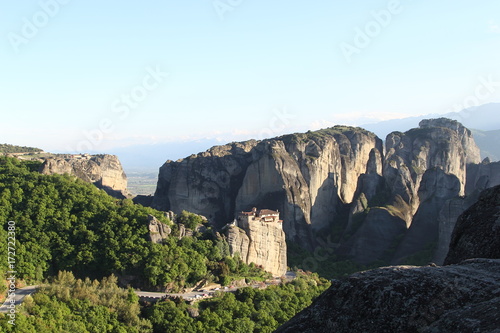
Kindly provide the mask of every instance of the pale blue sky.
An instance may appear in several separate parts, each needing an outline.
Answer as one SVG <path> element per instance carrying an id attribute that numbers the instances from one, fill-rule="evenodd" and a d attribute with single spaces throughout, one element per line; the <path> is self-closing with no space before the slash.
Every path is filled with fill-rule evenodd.
<path id="1" fill-rule="evenodd" d="M 383 27 L 374 19 L 373 12 L 388 11 L 390 1 L 343 1 L 185 0 L 127 1 L 64 0 L 52 16 L 43 13 L 42 3 L 57 3 L 57 0 L 27 1 L 0 0 L 0 107 L 2 118 L 0 125 L 0 142 L 42 147 L 49 151 L 80 150 L 104 150 L 125 145 L 212 138 L 229 141 L 314 129 L 340 123 L 357 125 L 380 119 L 455 111 L 483 84 L 481 78 L 500 82 L 500 2 L 496 0 L 472 1 L 455 0 L 433 1 L 400 0 L 398 10 Z M 355 46 L 356 31 L 378 26 L 380 31 L 372 30 L 369 46 L 359 48 L 348 63 L 341 49 L 342 42 Z M 141 91 L 144 78 L 153 89 L 125 116 L 117 108 L 123 95 Z M 497 83 L 489 94 L 483 92 L 478 100 L 481 104 L 500 101 L 500 87 Z M 148 79 L 148 72 L 156 68 L 169 73 L 168 77 L 158 84 Z M 232 10 L 223 13 L 223 20 L 213 5 L 222 3 L 233 4 Z M 36 35 L 25 38 L 26 24 L 41 24 Z M 100 121 L 113 128 L 101 134 L 97 133 Z M 275 113 L 284 111 L 293 117 L 278 120 Z M 92 132 L 94 143 L 84 135 Z"/>

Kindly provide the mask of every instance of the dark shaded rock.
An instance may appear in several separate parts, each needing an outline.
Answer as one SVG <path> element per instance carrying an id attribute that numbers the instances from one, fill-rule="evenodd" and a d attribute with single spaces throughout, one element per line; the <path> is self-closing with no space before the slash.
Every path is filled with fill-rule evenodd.
<path id="1" fill-rule="evenodd" d="M 389 253 L 394 251 L 395 241 L 403 236 L 407 229 L 405 221 L 396 212 L 383 208 L 372 208 L 367 215 L 365 221 L 351 239 L 351 241 L 344 244 L 340 251 L 345 253 L 356 260 L 359 264 L 368 264 L 378 260 L 388 260 L 384 257 Z"/>
<path id="2" fill-rule="evenodd" d="M 478 201 L 461 215 L 454 230 L 446 263 L 451 265 L 440 267 L 433 264 L 425 267 L 405 266 L 394 266 L 356 273 L 344 281 L 332 280 L 332 286 L 307 308 L 279 328 L 276 332 L 484 332 L 500 332 L 500 258 L 500 185 L 482 192 Z"/>
<path id="3" fill-rule="evenodd" d="M 354 274 L 344 281 L 333 280 L 331 287 L 325 292 L 311 305 L 279 328 L 276 332 L 339 332 L 494 332 L 500 325 L 500 315 L 498 308 L 500 293 L 500 260 L 490 259 L 471 259 L 456 265 L 440 267 L 428 266 L 424 267 L 402 266 L 387 267 Z"/>
<path id="4" fill-rule="evenodd" d="M 498 297 L 491 300 L 470 306 L 469 308 L 462 309 L 455 311 L 451 311 L 443 316 L 425 331 L 430 333 L 453 332 L 489 332 L 496 333 L 500 332 L 499 313 L 500 315 L 500 298 Z"/>
<path id="5" fill-rule="evenodd" d="M 137 195 L 132 199 L 135 204 L 139 204 L 146 207 L 150 207 L 152 203 L 153 199 L 153 196 L 149 195 Z"/>
<path id="6" fill-rule="evenodd" d="M 481 193 L 479 200 L 462 214 L 457 221 L 455 228 L 452 235 L 449 252 L 445 260 L 446 265 L 456 263 L 469 258 L 500 258 L 500 185 L 487 189 Z"/>
<path id="7" fill-rule="evenodd" d="M 471 164 L 467 165 L 466 190 L 466 194 L 469 195 L 473 194 L 476 191 L 481 191 L 487 188 L 495 186 L 500 184 L 500 162 L 496 162 L 490 163 L 486 158 L 482 163 L 478 164 Z"/>
<path id="8" fill-rule="evenodd" d="M 457 209 L 442 214 L 444 221 L 448 222 L 452 219 L 451 223 L 441 226 L 440 213 L 448 201 L 462 197 L 465 193 L 467 174 L 467 163 L 480 163 L 479 152 L 470 131 L 457 122 L 446 118 L 422 120 L 418 128 L 412 129 L 404 133 L 398 132 L 390 133 L 386 139 L 386 151 L 383 167 L 382 183 L 373 175 L 360 175 L 358 183 L 358 189 L 350 209 L 350 214 L 344 235 L 351 235 L 356 226 L 355 222 L 361 219 L 365 212 L 365 217 L 356 233 L 339 247 L 342 254 L 348 254 L 355 262 L 365 264 L 381 260 L 392 264 L 415 263 L 426 263 L 436 256 L 441 264 L 446 255 L 457 212 L 462 213 Z M 394 232 L 380 237 L 376 231 L 373 238 L 377 239 L 375 247 L 372 241 L 367 241 L 370 236 L 367 232 L 374 227 L 384 224 L 379 215 L 367 214 L 368 209 L 383 207 L 392 213 L 391 219 L 398 218 L 405 222 L 407 231 L 403 235 Z M 464 210 L 468 202 L 463 201 Z M 489 170 L 483 171 L 490 174 Z"/>
<path id="9" fill-rule="evenodd" d="M 439 224 L 438 215 L 444 204 L 451 198 L 458 197 L 460 190 L 460 181 L 455 175 L 447 174 L 441 169 L 436 168 L 426 170 L 422 178 L 418 192 L 420 204 L 418 209 L 413 218 L 411 226 L 397 249 L 393 259 L 392 264 L 399 264 L 404 263 L 405 258 L 430 248 L 435 248 L 438 242 L 439 236 Z"/>
<path id="10" fill-rule="evenodd" d="M 438 215 L 437 220 L 439 228 L 438 235 L 438 243 L 432 261 L 438 265 L 443 265 L 445 259 L 448 253 L 452 234 L 458 218 L 463 212 L 478 200 L 480 192 L 475 191 L 474 193 L 465 197 L 459 197 L 447 200 L 441 208 Z"/>

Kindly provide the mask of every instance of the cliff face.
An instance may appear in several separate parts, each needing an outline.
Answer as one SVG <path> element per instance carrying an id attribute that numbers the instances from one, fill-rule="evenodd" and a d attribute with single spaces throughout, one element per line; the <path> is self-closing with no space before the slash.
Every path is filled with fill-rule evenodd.
<path id="1" fill-rule="evenodd" d="M 281 276 L 286 273 L 287 265 L 286 248 L 285 235 L 281 227 L 273 223 L 255 221 L 241 228 L 233 225 L 228 226 L 226 233 L 231 255 L 238 253 L 243 261 L 248 264 L 254 263 L 263 267 L 263 269 L 271 273 L 275 276 Z"/>
<path id="2" fill-rule="evenodd" d="M 247 210 L 254 206 L 267 207 L 280 210 L 284 223 L 283 227 L 288 238 L 310 248 L 315 244 L 311 237 L 311 229 L 318 229 L 329 226 L 333 221 L 340 206 L 351 202 L 356 189 L 357 180 L 361 174 L 382 172 L 380 167 L 377 171 L 376 165 L 381 165 L 382 142 L 372 134 L 360 129 L 340 127 L 330 129 L 302 134 L 294 134 L 259 142 L 251 141 L 215 147 L 206 152 L 173 162 L 169 161 L 161 167 L 158 183 L 152 206 L 162 210 L 171 210 L 178 212 L 186 210 L 205 215 L 212 220 L 224 224 L 232 220 L 236 211 Z"/>
<path id="3" fill-rule="evenodd" d="M 500 306 L 500 211 L 500 185 L 482 192 L 479 200 L 461 215 L 455 228 L 446 262 L 454 265 L 440 267 L 433 265 L 425 267 L 401 266 L 386 267 L 354 274 L 344 281 L 335 280 L 330 288 L 308 307 L 282 326 L 275 332 L 482 332 L 498 332 L 500 321 L 498 310 Z"/>
<path id="4" fill-rule="evenodd" d="M 444 259 L 456 217 L 472 202 L 462 196 L 477 194 L 478 190 L 500 183 L 499 163 L 480 163 L 479 152 L 470 131 L 456 121 L 440 118 L 421 121 L 418 128 L 403 133 L 393 132 L 387 136 L 385 150 L 380 139 L 365 130 L 340 126 L 313 132 L 289 135 L 262 141 L 250 141 L 215 147 L 203 153 L 173 162 L 169 161 L 161 167 L 158 183 L 152 206 L 161 210 L 190 211 L 206 216 L 221 227 L 235 217 L 235 212 L 247 210 L 254 206 L 279 209 L 284 220 L 283 227 L 287 238 L 312 251 L 326 237 L 330 236 L 337 240 L 336 254 L 346 256 L 364 265 L 380 260 L 396 264 L 404 262 L 418 253 L 429 252 L 428 259 L 435 258 L 439 264 Z"/>
<path id="5" fill-rule="evenodd" d="M 480 150 L 476 144 L 472 136 L 472 132 L 457 121 L 444 118 L 438 118 L 436 119 L 425 119 L 420 122 L 419 125 L 420 128 L 431 128 L 436 127 L 443 128 L 447 128 L 456 133 L 457 137 L 460 141 L 464 150 L 466 157 L 466 164 L 477 163 L 481 162 Z"/>
<path id="6" fill-rule="evenodd" d="M 383 208 L 390 213 L 391 218 L 381 218 L 379 214 L 367 214 L 357 232 L 341 246 L 342 251 L 358 262 L 365 264 L 378 260 L 388 261 L 397 264 L 405 261 L 408 257 L 423 251 L 435 252 L 434 258 L 442 263 L 453 226 L 453 218 L 456 217 L 456 211 L 442 211 L 445 206 L 450 206 L 448 201 L 464 195 L 466 191 L 468 165 L 479 162 L 479 150 L 475 144 L 470 131 L 455 121 L 442 118 L 421 121 L 418 128 L 403 133 L 395 131 L 386 137 L 386 154 L 383 167 L 383 179 L 372 179 L 371 187 L 366 180 L 355 197 L 357 203 L 361 195 L 368 197 L 365 207 L 351 208 L 351 217 L 364 211 Z M 380 189 L 376 191 L 365 191 L 369 187 Z M 447 226 L 441 224 L 452 220 Z M 366 240 L 374 238 L 371 242 Z"/>
<path id="7" fill-rule="evenodd" d="M 91 183 L 104 190 L 114 196 L 121 197 L 125 197 L 127 192 L 127 179 L 120 162 L 116 156 L 112 155 L 78 155 L 74 156 L 57 157 L 46 159 L 39 170 L 43 174 L 69 174 Z"/>
<path id="8" fill-rule="evenodd" d="M 480 192 L 488 188 L 500 185 L 500 162 L 489 163 L 489 159 L 485 159 L 481 164 L 467 164 L 466 197 L 458 197 L 447 200 L 439 212 L 437 223 L 439 227 L 439 234 L 437 248 L 432 261 L 442 265 L 447 254 L 453 230 L 459 216 L 467 209 L 479 199 Z"/>
<path id="9" fill-rule="evenodd" d="M 500 259 L 500 186 L 496 186 L 485 190 L 481 193 L 478 201 L 464 212 L 457 220 L 451 239 L 449 251 L 444 264 L 453 264 L 469 258 L 489 258 Z"/>
<path id="10" fill-rule="evenodd" d="M 440 119 L 422 120 L 417 129 L 413 129 L 405 133 L 393 132 L 386 137 L 386 148 L 387 152 L 384 167 L 384 175 L 391 186 L 393 195 L 400 195 L 403 199 L 411 204 L 412 210 L 416 210 L 419 204 L 418 191 L 424 173 L 430 169 L 439 168 L 446 174 L 455 175 L 460 182 L 460 195 L 465 195 L 466 167 L 468 163 L 480 163 L 479 149 L 474 142 L 471 132 L 459 123 L 450 119 L 438 118 Z"/>
<path id="11" fill-rule="evenodd" d="M 487 188 L 495 186 L 500 184 L 500 162 L 490 162 L 488 158 L 486 158 L 479 164 L 469 164 L 467 167 L 467 173 L 466 194 L 469 195 L 473 194 L 476 191 L 481 191 Z"/>

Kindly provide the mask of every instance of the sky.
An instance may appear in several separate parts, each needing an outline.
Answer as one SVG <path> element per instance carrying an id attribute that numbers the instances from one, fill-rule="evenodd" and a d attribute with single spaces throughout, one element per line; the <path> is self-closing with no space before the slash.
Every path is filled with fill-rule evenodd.
<path id="1" fill-rule="evenodd" d="M 338 124 L 357 125 L 384 120 L 434 113 L 441 114 L 480 104 L 500 102 L 500 2 L 496 0 L 471 1 L 457 0 L 325 1 L 203 0 L 87 1 L 71 0 L 12 1 L 0 0 L 0 142 L 39 147 L 52 152 L 103 151 L 133 145 L 200 140 L 235 141 L 253 138 L 261 139 L 286 133 L 317 129 Z"/>

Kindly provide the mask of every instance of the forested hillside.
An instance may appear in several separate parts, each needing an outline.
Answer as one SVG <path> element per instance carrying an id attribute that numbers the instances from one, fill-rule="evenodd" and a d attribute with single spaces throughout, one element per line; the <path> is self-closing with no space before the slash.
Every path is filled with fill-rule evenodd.
<path id="1" fill-rule="evenodd" d="M 37 172 L 40 163 L 4 157 L 0 159 L 0 221 L 14 221 L 16 230 L 16 262 L 17 278 L 29 281 L 39 281 L 62 270 L 71 271 L 78 277 L 102 278 L 111 274 L 128 277 L 132 285 L 159 289 L 180 290 L 187 286 L 191 286 L 202 279 L 229 284 L 231 275 L 251 274 L 259 276 L 266 273 L 239 263 L 234 264 L 234 259 L 229 257 L 227 241 L 215 234 L 207 224 L 205 233 L 195 233 L 194 237 L 179 238 L 177 225 L 168 220 L 162 212 L 134 204 L 128 199 L 122 200 L 114 199 L 101 190 L 76 178 L 65 175 L 42 175 Z M 161 222 L 171 225 L 172 235 L 161 244 L 151 243 L 148 238 L 147 216 L 151 214 Z M 7 234 L 7 224 L 0 230 L 2 246 L 6 246 Z M 7 260 L 5 250 L 0 259 L 0 268 L 5 272 Z M 182 215 L 187 224 L 195 215 Z"/>
<path id="2" fill-rule="evenodd" d="M 314 274 L 300 274 L 298 278 L 289 283 L 264 289 L 242 288 L 233 293 L 223 293 L 211 299 L 189 304 L 182 300 L 166 300 L 153 304 L 140 304 L 139 299 L 132 289 L 123 289 L 118 287 L 116 277 L 112 276 L 105 278 L 100 281 L 87 279 L 83 280 L 76 279 L 71 272 L 60 272 L 51 282 L 31 297 L 27 297 L 23 305 L 19 307 L 15 326 L 8 324 L 5 315 L 0 314 L 0 332 L 26 332 L 49 333 L 57 332 L 100 333 L 112 332 L 116 333 L 157 332 L 161 333 L 178 332 L 239 332 L 243 333 L 256 332 L 271 332 L 307 306 L 329 286 L 328 282 Z"/>
<path id="3" fill-rule="evenodd" d="M 207 223 L 203 227 L 203 232 L 195 231 L 193 236 L 180 237 L 179 225 L 171 221 L 160 211 L 133 204 L 131 200 L 114 199 L 91 184 L 69 175 L 43 175 L 37 172 L 40 162 L 18 160 L 0 156 L 0 218 L 4 225 L 0 230 L 0 245 L 6 249 L 8 221 L 15 221 L 15 265 L 17 282 L 42 283 L 41 289 L 32 296 L 27 297 L 22 305 L 17 307 L 16 326 L 9 324 L 6 315 L 0 313 L 0 331 L 5 332 L 176 332 L 271 332 L 309 304 L 330 285 L 328 281 L 310 273 L 301 273 L 294 281 L 260 290 L 246 287 L 231 293 L 221 293 L 210 299 L 192 304 L 182 301 L 165 300 L 155 304 L 141 303 L 132 288 L 124 289 L 123 280 L 133 286 L 159 290 L 179 291 L 202 280 L 216 282 L 226 285 L 237 279 L 260 280 L 268 278 L 269 274 L 252 265 L 245 265 L 238 256 L 230 257 L 226 240 L 213 231 Z M 158 244 L 149 240 L 148 218 L 151 214 L 172 229 L 171 235 Z M 193 230 L 204 221 L 197 215 L 183 211 L 176 221 Z M 6 254 L 3 250 L 0 259 L 1 276 L 8 272 Z M 6 292 L 3 282 L 2 295 Z"/>
<path id="4" fill-rule="evenodd" d="M 19 146 L 7 144 L 0 144 L 0 153 L 33 153 L 42 152 L 43 150 L 38 148 L 22 146 Z"/>

